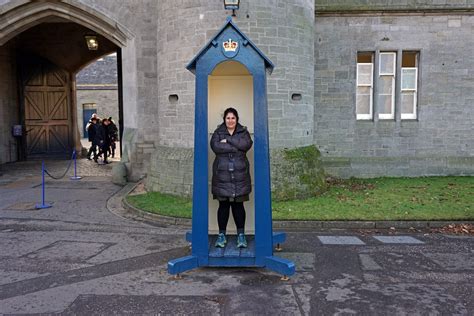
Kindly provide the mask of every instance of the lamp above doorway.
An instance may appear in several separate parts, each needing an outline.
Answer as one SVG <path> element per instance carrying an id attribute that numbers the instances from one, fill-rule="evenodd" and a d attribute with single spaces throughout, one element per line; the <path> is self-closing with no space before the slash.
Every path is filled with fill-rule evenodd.
<path id="1" fill-rule="evenodd" d="M 241 0 L 224 0 L 224 6 L 226 10 L 232 10 L 232 16 L 236 16 L 234 11 L 239 9 L 240 1 Z"/>
<path id="2" fill-rule="evenodd" d="M 85 36 L 86 43 L 89 50 L 97 50 L 99 46 L 98 40 L 96 35 L 85 35 L 84 38 Z"/>

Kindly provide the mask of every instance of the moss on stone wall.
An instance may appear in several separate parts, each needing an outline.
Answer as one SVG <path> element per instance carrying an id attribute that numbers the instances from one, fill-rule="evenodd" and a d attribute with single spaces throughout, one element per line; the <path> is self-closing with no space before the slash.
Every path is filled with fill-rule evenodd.
<path id="1" fill-rule="evenodd" d="M 325 175 L 322 166 L 320 153 L 316 147 L 314 145 L 292 149 L 272 149 L 270 154 L 271 172 L 271 187 L 273 199 L 279 200 L 300 199 L 318 195 L 326 190 Z M 192 193 L 193 177 L 193 149 L 173 148 L 159 146 L 152 155 L 150 169 L 148 173 L 146 184 L 147 189 L 151 191 L 156 191 L 186 197 L 191 197 Z"/>
<path id="2" fill-rule="evenodd" d="M 283 150 L 285 157 L 285 159 L 293 161 L 301 160 L 305 160 L 308 163 L 314 164 L 316 161 L 321 155 L 319 151 L 314 145 L 309 145 L 311 146 L 302 147 L 291 149 L 285 149 Z"/>
<path id="3" fill-rule="evenodd" d="M 291 149 L 273 149 L 271 152 L 271 161 L 272 195 L 274 199 L 279 200 L 299 199 L 306 198 L 320 194 L 325 191 L 327 187 L 324 172 L 320 158 L 320 151 L 313 145 Z"/>

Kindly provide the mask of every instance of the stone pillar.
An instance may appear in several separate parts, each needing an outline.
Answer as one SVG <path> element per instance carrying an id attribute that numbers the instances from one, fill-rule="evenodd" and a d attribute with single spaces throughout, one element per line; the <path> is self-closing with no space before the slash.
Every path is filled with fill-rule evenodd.
<path id="1" fill-rule="evenodd" d="M 12 43 L 8 43 L 0 47 L 0 164 L 19 160 L 18 159 L 18 142 L 12 135 L 11 129 L 14 124 L 20 124 L 18 115 L 19 111 L 19 104 L 17 94 L 17 90 L 16 61 L 14 49 Z"/>

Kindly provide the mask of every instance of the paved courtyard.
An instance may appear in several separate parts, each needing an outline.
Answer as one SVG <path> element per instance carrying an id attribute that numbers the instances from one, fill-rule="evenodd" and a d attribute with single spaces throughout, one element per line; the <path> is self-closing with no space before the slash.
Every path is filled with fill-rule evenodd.
<path id="1" fill-rule="evenodd" d="M 113 164 L 100 166 L 86 160 L 78 160 L 78 169 L 83 180 L 73 181 L 66 177 L 60 180 L 47 179 L 46 201 L 52 203 L 52 209 L 35 210 L 34 205 L 40 201 L 41 192 L 38 162 L 3 166 L 0 184 L 0 314 L 19 314 L 90 315 L 129 314 L 285 315 L 474 315 L 474 237 L 450 236 L 427 232 L 387 231 L 359 231 L 337 230 L 298 232 L 288 232 L 287 241 L 278 255 L 293 260 L 296 264 L 297 273 L 288 281 L 281 281 L 279 275 L 263 269 L 245 268 L 203 268 L 184 273 L 182 280 L 176 280 L 167 275 L 166 264 L 169 259 L 180 257 L 189 253 L 189 247 L 184 238 L 185 229 L 148 222 L 140 222 L 120 217 L 121 211 L 120 200 L 125 191 L 121 187 L 111 183 L 109 175 Z M 67 163 L 63 161 L 47 162 L 54 174 L 60 174 Z"/>

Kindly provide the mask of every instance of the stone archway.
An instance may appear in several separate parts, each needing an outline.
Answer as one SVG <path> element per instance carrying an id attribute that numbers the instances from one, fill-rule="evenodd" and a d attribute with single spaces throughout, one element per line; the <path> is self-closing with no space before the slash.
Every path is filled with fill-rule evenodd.
<path id="1" fill-rule="evenodd" d="M 48 138 L 59 140 L 57 144 L 66 144 L 80 150 L 80 144 L 78 132 L 75 128 L 77 120 L 74 109 L 76 107 L 74 95 L 74 74 L 86 65 L 100 57 L 111 52 L 119 52 L 134 36 L 118 23 L 99 12 L 77 1 L 33 1 L 20 4 L 14 2 L 4 5 L 2 9 L 0 23 L 0 47 L 15 42 L 12 58 L 17 60 L 16 66 L 19 78 L 14 78 L 13 73 L 10 80 L 13 87 L 13 82 L 17 81 L 20 99 L 12 102 L 20 105 L 19 118 L 5 118 L 5 122 L 18 121 L 25 126 L 31 123 L 31 113 L 27 111 L 25 104 L 27 100 L 31 101 L 31 97 L 24 99 L 25 92 L 31 90 L 25 86 L 26 82 L 22 82 L 22 60 L 18 58 L 20 49 L 32 56 L 41 57 L 62 69 L 66 71 L 66 76 L 61 76 L 64 80 L 64 95 L 73 96 L 60 99 L 67 103 L 66 131 L 67 136 L 50 133 L 58 130 L 52 129 L 46 134 L 47 126 L 51 125 L 55 117 L 48 118 L 46 111 L 41 115 L 32 116 L 38 121 L 42 121 L 42 127 L 34 131 L 29 126 L 28 134 L 23 136 L 22 146 L 24 153 L 19 155 L 20 160 L 25 153 L 29 154 L 41 147 L 48 148 L 45 142 Z M 104 41 L 110 43 L 97 52 L 93 52 L 86 56 L 74 55 L 72 45 L 63 45 L 63 51 L 59 53 L 51 52 L 51 49 L 44 44 L 45 40 L 41 36 L 55 31 L 54 24 L 61 26 L 55 29 L 67 28 L 80 37 L 80 32 L 90 31 Z M 71 34 L 64 32 L 56 32 L 56 44 L 63 39 L 65 43 L 72 40 L 63 34 Z M 50 108 L 54 111 L 56 104 L 45 105 L 44 109 Z M 29 110 L 35 109 L 35 104 L 30 104 Z M 43 85 L 47 90 L 49 85 Z M 35 95 L 40 97 L 36 91 Z M 71 52 L 66 51 L 71 48 Z M 46 146 L 38 146 L 42 144 Z"/>
<path id="2" fill-rule="evenodd" d="M 71 1 L 67 3 L 58 1 L 34 1 L 10 8 L 3 13 L 0 22 L 0 46 L 26 30 L 34 26 L 42 23 L 55 17 L 79 24 L 92 30 L 102 35 L 119 47 L 123 47 L 129 39 L 133 37 L 132 33 L 128 31 L 116 21 L 112 20 L 101 13 L 90 8 L 76 1 Z"/>

